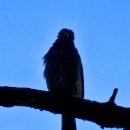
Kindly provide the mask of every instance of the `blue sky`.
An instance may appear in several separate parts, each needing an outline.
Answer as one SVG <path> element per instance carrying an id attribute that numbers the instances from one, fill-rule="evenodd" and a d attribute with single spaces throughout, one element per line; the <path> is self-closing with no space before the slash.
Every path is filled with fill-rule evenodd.
<path id="1" fill-rule="evenodd" d="M 130 40 L 129 36 L 130 34 L 130 0 L 67 0 L 64 1 L 58 0 L 0 0 L 0 74 L 0 85 L 6 85 L 20 87 L 29 87 L 37 89 L 47 90 L 45 81 L 42 75 L 43 71 L 42 58 L 55 40 L 59 30 L 65 27 L 72 29 L 75 33 L 75 44 L 78 49 L 82 59 L 84 69 L 85 91 L 85 98 L 88 99 L 103 102 L 107 101 L 111 95 L 113 90 L 116 87 L 120 89 L 116 99 L 116 104 L 128 107 L 130 106 Z M 45 111 L 41 112 L 30 108 L 21 107 L 7 108 L 0 107 L 0 129 L 3 130 L 11 129 L 16 130 L 29 130 L 27 129 L 36 130 L 53 130 L 60 130 L 60 115 L 56 115 Z M 100 130 L 101 128 L 95 124 L 87 121 L 77 120 L 77 124 L 78 130 L 83 130 L 87 129 L 94 130 Z"/>

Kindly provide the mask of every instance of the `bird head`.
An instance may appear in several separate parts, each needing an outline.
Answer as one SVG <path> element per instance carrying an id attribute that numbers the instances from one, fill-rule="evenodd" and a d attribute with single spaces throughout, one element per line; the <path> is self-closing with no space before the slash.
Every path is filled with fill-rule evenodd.
<path id="1" fill-rule="evenodd" d="M 74 38 L 74 32 L 73 31 L 69 29 L 63 28 L 63 30 L 62 28 L 58 34 L 58 39 L 66 40 L 69 41 L 67 40 L 72 40 L 73 42 Z"/>

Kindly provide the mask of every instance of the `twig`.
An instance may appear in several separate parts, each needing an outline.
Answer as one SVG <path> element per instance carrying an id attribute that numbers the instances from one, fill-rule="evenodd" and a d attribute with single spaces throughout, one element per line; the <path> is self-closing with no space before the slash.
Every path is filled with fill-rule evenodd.
<path id="1" fill-rule="evenodd" d="M 115 88 L 113 91 L 113 93 L 109 100 L 109 103 L 114 103 L 116 96 L 118 92 L 118 88 Z"/>

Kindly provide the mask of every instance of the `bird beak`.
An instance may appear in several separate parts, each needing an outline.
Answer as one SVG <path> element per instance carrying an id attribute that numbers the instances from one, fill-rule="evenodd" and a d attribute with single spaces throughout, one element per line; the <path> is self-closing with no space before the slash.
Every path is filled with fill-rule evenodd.
<path id="1" fill-rule="evenodd" d="M 69 36 L 67 32 L 65 32 L 64 35 L 64 37 L 68 38 L 68 36 Z"/>

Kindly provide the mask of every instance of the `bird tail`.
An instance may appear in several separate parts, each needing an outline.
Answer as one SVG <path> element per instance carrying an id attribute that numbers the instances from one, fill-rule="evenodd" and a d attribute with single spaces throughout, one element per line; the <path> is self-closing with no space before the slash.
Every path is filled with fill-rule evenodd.
<path id="1" fill-rule="evenodd" d="M 69 115 L 62 115 L 62 130 L 76 130 L 76 122 L 75 118 Z"/>

